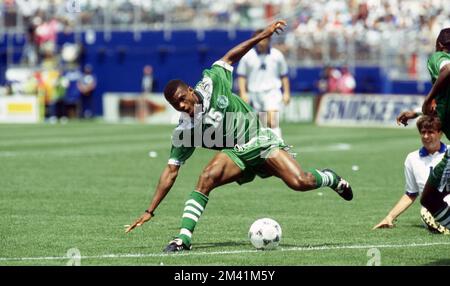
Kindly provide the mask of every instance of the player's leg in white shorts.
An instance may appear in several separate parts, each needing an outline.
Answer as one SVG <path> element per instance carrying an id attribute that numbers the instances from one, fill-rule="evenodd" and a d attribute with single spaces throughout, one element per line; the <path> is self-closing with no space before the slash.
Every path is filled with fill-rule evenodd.
<path id="1" fill-rule="evenodd" d="M 262 93 L 258 92 L 249 92 L 248 94 L 250 102 L 250 104 L 258 115 L 263 127 L 267 127 L 267 115 L 264 109 L 264 104 L 263 100 Z"/>
<path id="2" fill-rule="evenodd" d="M 268 91 L 261 95 L 263 104 L 264 106 L 264 111 L 272 113 L 271 114 L 271 119 L 269 119 L 271 128 L 275 133 L 277 135 L 281 138 L 281 130 L 279 126 L 280 113 L 282 106 L 282 94 L 280 89 L 273 89 Z"/>

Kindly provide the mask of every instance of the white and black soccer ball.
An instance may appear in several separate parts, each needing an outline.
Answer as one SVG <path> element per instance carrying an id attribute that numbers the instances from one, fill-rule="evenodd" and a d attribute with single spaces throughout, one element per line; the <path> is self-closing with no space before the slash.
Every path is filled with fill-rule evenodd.
<path id="1" fill-rule="evenodd" d="M 263 218 L 255 221 L 251 226 L 249 231 L 248 236 L 253 246 L 257 249 L 264 250 L 275 249 L 279 245 L 281 238 L 282 234 L 282 230 L 280 225 L 274 220 L 269 218 Z"/>

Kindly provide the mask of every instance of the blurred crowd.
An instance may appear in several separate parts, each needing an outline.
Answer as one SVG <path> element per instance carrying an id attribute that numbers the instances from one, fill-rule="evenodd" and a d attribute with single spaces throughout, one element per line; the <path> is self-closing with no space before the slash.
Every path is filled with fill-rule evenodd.
<path id="1" fill-rule="evenodd" d="M 90 67 L 80 67 L 80 58 L 83 53 L 81 45 L 67 43 L 58 48 L 57 36 L 59 32 L 80 31 L 84 29 L 125 29 L 130 30 L 191 28 L 195 29 L 226 28 L 230 29 L 239 28 L 253 29 L 261 27 L 276 18 L 287 19 L 289 27 L 285 34 L 274 38 L 274 43 L 287 57 L 289 64 L 293 66 L 326 66 L 321 81 L 317 84 L 320 90 L 331 91 L 352 89 L 353 80 L 347 78 L 348 70 L 331 67 L 352 67 L 358 65 L 382 65 L 392 78 L 427 79 L 426 58 L 434 48 L 434 40 L 442 27 L 450 27 L 450 7 L 447 0 L 301 0 L 149 0 L 1 0 L 0 5 L 0 37 L 4 32 L 23 33 L 26 38 L 21 64 L 34 68 L 30 76 L 18 86 L 13 80 L 8 87 L 8 92 L 36 93 L 36 89 L 42 94 L 51 117 L 58 112 L 53 103 L 61 102 L 58 98 L 65 98 L 64 106 L 86 106 L 75 111 L 79 116 L 88 117 L 93 113 L 89 108 L 90 103 L 83 97 L 79 82 Z"/>
<path id="2" fill-rule="evenodd" d="M 113 29 L 171 29 L 190 27 L 196 29 L 221 28 L 259 28 L 275 18 L 288 19 L 289 29 L 276 43 L 287 56 L 292 65 L 312 66 L 324 63 L 332 65 L 382 64 L 391 69 L 394 77 L 406 73 L 411 77 L 419 77 L 424 68 L 415 64 L 422 61 L 433 50 L 435 37 L 441 28 L 450 26 L 450 7 L 447 0 L 264 0 L 149 0 L 3 0 L 0 4 L 4 28 L 20 26 L 29 31 L 36 30 L 38 37 L 37 42 L 44 41 L 52 37 L 53 31 L 73 30 L 85 27 Z"/>
<path id="3" fill-rule="evenodd" d="M 450 7 L 447 0 L 355 0 L 344 1 L 334 0 L 328 1 L 322 0 L 315 1 L 301 1 L 301 8 L 298 12 L 292 25 L 293 31 L 286 36 L 285 43 L 288 51 L 292 53 L 291 58 L 296 59 L 304 65 L 313 64 L 318 61 L 337 63 L 380 64 L 391 70 L 393 74 L 391 76 L 396 77 L 407 74 L 410 78 L 421 78 L 427 72 L 423 66 L 418 66 L 418 63 L 426 62 L 426 58 L 434 48 L 436 36 L 442 28 L 450 26 Z"/>

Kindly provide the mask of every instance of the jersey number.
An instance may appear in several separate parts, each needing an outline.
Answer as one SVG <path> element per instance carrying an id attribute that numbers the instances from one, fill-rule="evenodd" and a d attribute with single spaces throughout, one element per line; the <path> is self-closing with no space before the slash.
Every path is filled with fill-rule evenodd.
<path id="1" fill-rule="evenodd" d="M 206 124 L 210 124 L 216 128 L 218 127 L 223 118 L 223 114 L 219 111 L 217 111 L 213 108 L 212 107 L 206 115 L 204 121 Z"/>

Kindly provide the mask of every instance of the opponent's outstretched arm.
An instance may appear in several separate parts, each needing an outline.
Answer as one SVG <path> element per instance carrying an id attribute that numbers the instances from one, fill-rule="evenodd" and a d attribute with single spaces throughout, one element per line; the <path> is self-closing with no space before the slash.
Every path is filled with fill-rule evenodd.
<path id="1" fill-rule="evenodd" d="M 260 33 L 245 41 L 236 46 L 226 53 L 224 57 L 223 56 L 221 60 L 231 65 L 237 62 L 252 48 L 258 43 L 262 40 L 269 37 L 274 33 L 278 33 L 284 30 L 284 27 L 288 24 L 283 20 L 278 20 L 267 27 Z"/>
<path id="2" fill-rule="evenodd" d="M 405 194 L 401 197 L 401 198 L 393 208 L 384 219 L 372 228 L 374 231 L 374 229 L 383 228 L 391 228 L 395 226 L 394 223 L 398 216 L 411 206 L 416 199 L 416 197 L 411 197 Z"/>
<path id="3" fill-rule="evenodd" d="M 398 125 L 402 124 L 405 126 L 409 125 L 408 124 L 408 120 L 418 118 L 416 117 L 420 116 L 420 113 L 413 110 L 408 110 L 410 111 L 405 111 L 400 113 L 400 114 L 397 118 L 397 123 Z"/>
<path id="4" fill-rule="evenodd" d="M 136 220 L 131 225 L 127 225 L 125 232 L 127 233 L 131 231 L 135 228 L 140 226 L 151 219 L 154 215 L 154 212 L 160 203 L 164 198 L 170 190 L 176 180 L 180 166 L 168 164 L 161 174 L 160 178 L 151 202 L 147 210 Z"/>

